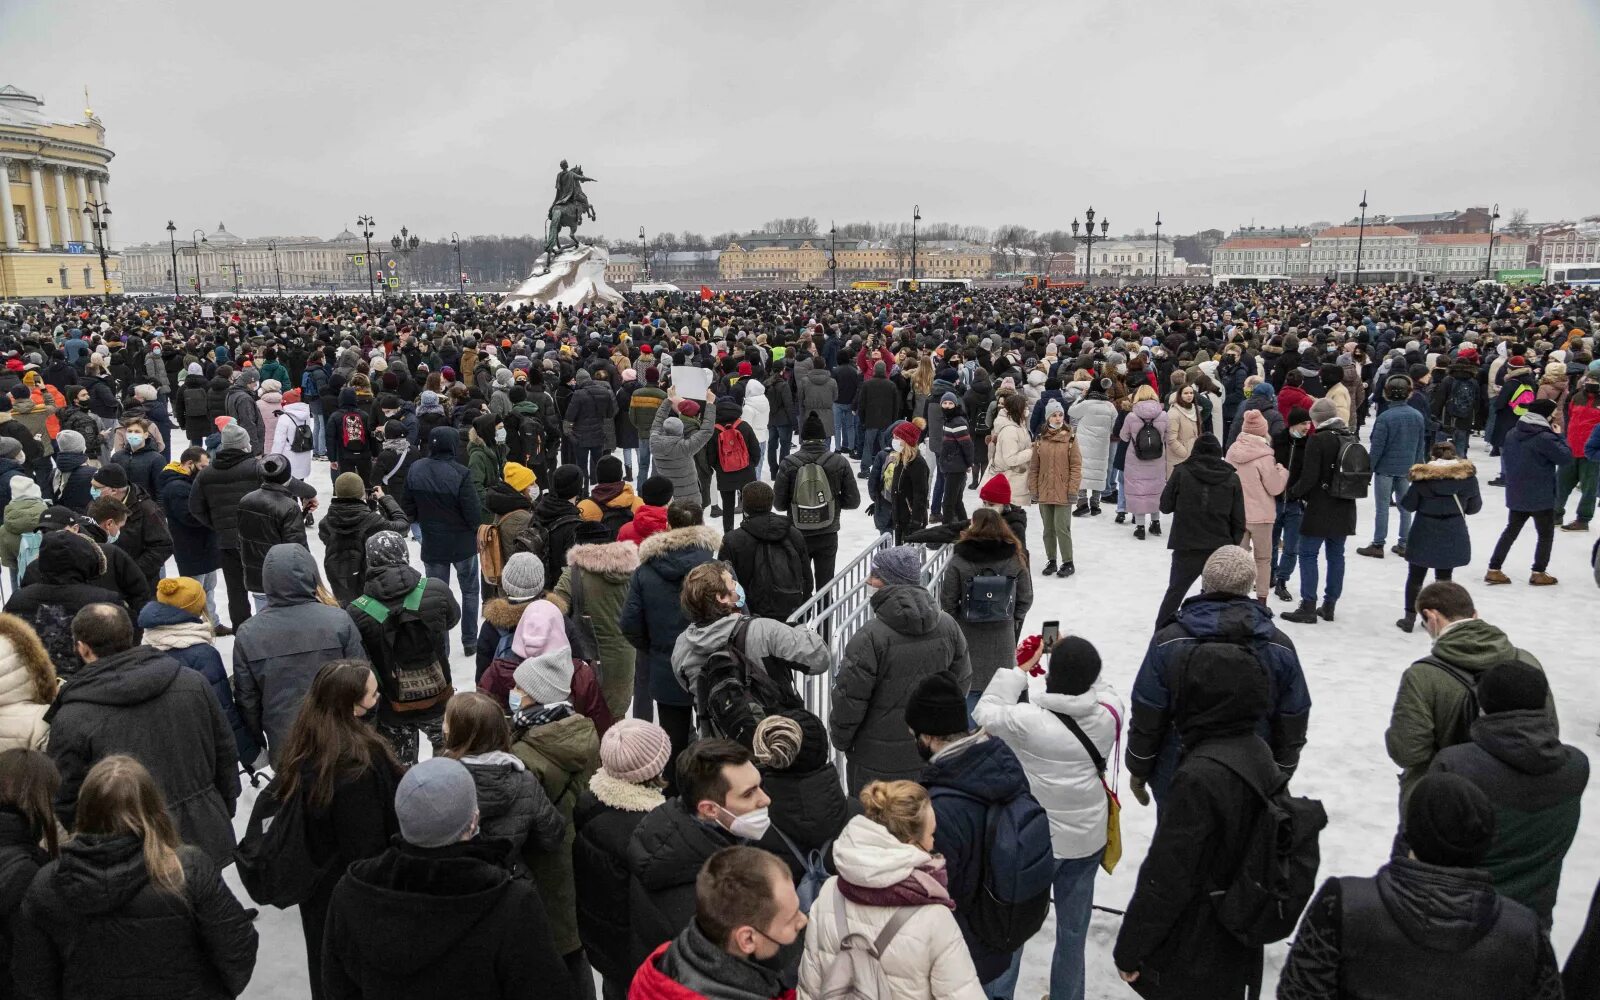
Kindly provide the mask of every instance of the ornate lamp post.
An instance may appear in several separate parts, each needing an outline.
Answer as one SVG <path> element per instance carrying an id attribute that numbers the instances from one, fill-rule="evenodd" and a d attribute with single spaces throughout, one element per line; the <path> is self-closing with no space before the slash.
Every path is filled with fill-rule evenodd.
<path id="1" fill-rule="evenodd" d="M 268 248 L 272 255 L 274 265 L 276 292 L 277 296 L 281 298 L 282 294 L 282 289 L 281 272 L 277 249 L 275 242 L 269 242 Z"/>
<path id="2" fill-rule="evenodd" d="M 645 228 L 641 226 L 639 232 L 639 238 L 641 245 L 641 260 L 643 271 L 643 277 L 645 282 L 649 282 L 650 278 L 650 272 L 648 251 Z"/>
<path id="3" fill-rule="evenodd" d="M 1093 272 L 1092 267 L 1092 251 L 1094 242 L 1108 240 L 1109 221 L 1101 218 L 1101 233 L 1097 236 L 1094 231 L 1095 211 L 1091 206 L 1086 211 L 1082 238 L 1086 245 L 1085 268 L 1085 287 L 1092 285 Z M 1070 225 L 1075 239 L 1079 239 L 1080 225 L 1075 217 Z"/>
<path id="4" fill-rule="evenodd" d="M 170 220 L 165 228 L 169 233 L 169 245 L 171 250 L 172 274 L 175 301 L 180 297 L 177 256 L 175 242 L 175 234 L 176 228 L 174 222 Z"/>
<path id="5" fill-rule="evenodd" d="M 1364 190 L 1362 199 L 1359 205 L 1361 213 L 1358 228 L 1358 243 L 1355 262 L 1353 284 L 1360 285 L 1362 256 L 1364 241 L 1365 212 L 1368 206 L 1366 189 Z"/>
<path id="6" fill-rule="evenodd" d="M 1159 286 L 1159 273 L 1161 242 L 1160 231 L 1162 224 L 1159 211 L 1158 211 L 1155 223 L 1155 268 L 1154 272 L 1153 285 Z"/>
<path id="7" fill-rule="evenodd" d="M 391 237 L 391 246 L 401 254 L 406 263 L 405 267 L 407 274 L 407 294 L 411 292 L 411 268 L 409 264 L 409 257 L 420 245 L 420 239 L 410 233 L 407 227 L 402 226 L 399 234 Z"/>
<path id="8" fill-rule="evenodd" d="M 373 269 L 374 263 L 371 250 L 371 238 L 374 234 L 373 228 L 374 220 L 370 215 L 360 215 L 357 221 L 362 230 L 362 235 L 366 242 L 366 268 L 369 281 L 369 296 L 376 298 Z"/>
<path id="9" fill-rule="evenodd" d="M 202 229 L 194 229 L 191 234 L 191 244 L 194 261 L 195 273 L 195 293 L 197 297 L 204 295 L 200 267 L 200 244 L 208 242 Z"/>
<path id="10" fill-rule="evenodd" d="M 836 225 L 830 221 L 830 234 L 829 257 L 827 266 L 830 272 L 832 291 L 837 292 L 837 263 L 835 255 L 836 241 Z"/>
<path id="11" fill-rule="evenodd" d="M 462 268 L 461 247 L 458 233 L 452 231 L 451 238 L 451 245 L 455 250 L 457 261 L 458 289 L 458 294 L 464 295 L 464 272 Z"/>
<path id="12" fill-rule="evenodd" d="M 1492 261 L 1495 242 L 1494 224 L 1499 217 L 1498 203 L 1494 203 L 1489 219 L 1489 230 L 1488 253 L 1485 263 L 1484 279 L 1489 279 L 1491 275 Z"/>
<path id="13" fill-rule="evenodd" d="M 911 278 L 914 282 L 917 277 L 917 225 L 920 220 L 920 205 L 914 205 L 912 241 L 911 268 Z"/>
<path id="14" fill-rule="evenodd" d="M 94 200 L 89 200 L 82 209 L 83 214 L 89 217 L 90 228 L 95 234 L 95 240 L 102 272 L 103 297 L 109 302 L 111 294 L 109 289 L 107 239 L 106 233 L 110 224 L 105 217 L 113 213 L 107 204 Z M 58 174 L 58 192 L 60 191 Z"/>

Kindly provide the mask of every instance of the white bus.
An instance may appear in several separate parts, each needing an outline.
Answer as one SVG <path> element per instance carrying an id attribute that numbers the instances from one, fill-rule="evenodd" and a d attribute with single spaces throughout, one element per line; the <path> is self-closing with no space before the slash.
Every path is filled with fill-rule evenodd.
<path id="1" fill-rule="evenodd" d="M 1547 282 L 1553 284 L 1563 283 L 1578 286 L 1600 286 L 1600 262 L 1584 263 L 1552 264 L 1547 266 L 1546 275 Z"/>
<path id="2" fill-rule="evenodd" d="M 928 290 L 932 291 L 956 289 L 961 290 L 971 290 L 973 280 L 966 278 L 900 278 L 896 280 L 895 287 L 897 291 L 909 291 Z"/>
<path id="3" fill-rule="evenodd" d="M 1290 279 L 1287 275 L 1223 275 L 1212 275 L 1212 287 L 1289 284 Z"/>

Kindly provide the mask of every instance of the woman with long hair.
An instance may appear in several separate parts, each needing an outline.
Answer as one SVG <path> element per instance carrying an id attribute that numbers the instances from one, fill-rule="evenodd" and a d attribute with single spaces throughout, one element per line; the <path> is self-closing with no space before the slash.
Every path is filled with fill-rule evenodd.
<path id="1" fill-rule="evenodd" d="M 25 893 L 39 869 L 59 855 L 58 827 L 53 807 L 54 798 L 61 781 L 56 765 L 43 753 L 30 747 L 0 751 L 0 941 L 8 944 L 15 939 L 15 924 Z M 17 994 L 11 967 L 11 948 L 0 948 L 0 997 L 11 998 Z"/>
<path id="2" fill-rule="evenodd" d="M 934 853 L 935 814 L 926 790 L 914 782 L 901 780 L 869 783 L 859 794 L 865 814 L 852 817 L 834 844 L 833 856 L 838 875 L 826 881 L 812 908 L 799 973 L 801 996 L 821 996 L 824 976 L 847 936 L 855 933 L 875 942 L 892 923 L 895 931 L 879 955 L 894 1000 L 930 999 L 979 1000 L 985 995 L 955 917 L 944 858 Z"/>
<path id="3" fill-rule="evenodd" d="M 143 765 L 130 756 L 112 755 L 101 759 L 87 774 L 78 793 L 75 835 L 35 877 L 24 898 L 14 932 L 13 972 L 18 990 L 24 996 L 110 1000 L 158 996 L 196 1000 L 231 1000 L 247 987 L 256 962 L 257 935 L 247 915 L 203 850 L 182 844 L 157 784 Z"/>
<path id="4" fill-rule="evenodd" d="M 313 999 L 322 997 L 321 953 L 324 924 L 333 889 L 351 862 L 382 854 L 398 827 L 392 802 L 402 770 L 388 744 L 365 719 L 375 711 L 378 701 L 378 681 L 369 664 L 356 660 L 335 660 L 324 665 L 317 673 L 296 718 L 278 766 L 274 790 L 281 802 L 295 795 L 304 796 L 312 861 L 325 865 L 323 878 L 299 906 Z"/>
<path id="5" fill-rule="evenodd" d="M 445 755 L 461 762 L 473 777 L 477 792 L 481 835 L 509 843 L 508 866 L 518 866 L 525 845 L 535 853 L 546 853 L 560 848 L 565 831 L 565 821 L 550 801 L 537 777 L 511 751 L 511 731 L 501 705 L 491 696 L 477 691 L 454 695 L 448 704 L 443 721 Z"/>
<path id="6" fill-rule="evenodd" d="M 1015 666 L 1015 650 L 1021 626 L 1034 597 L 1027 554 L 999 511 L 986 507 L 979 507 L 953 547 L 952 557 L 940 584 L 940 607 L 956 620 L 967 641 L 972 671 L 971 686 L 967 697 L 969 712 L 996 671 Z"/>

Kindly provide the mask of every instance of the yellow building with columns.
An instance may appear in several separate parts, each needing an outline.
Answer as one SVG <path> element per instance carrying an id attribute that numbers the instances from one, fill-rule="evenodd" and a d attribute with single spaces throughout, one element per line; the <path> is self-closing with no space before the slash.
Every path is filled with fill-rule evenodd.
<path id="1" fill-rule="evenodd" d="M 42 100 L 11 85 L 0 86 L 0 246 L 0 298 L 100 295 L 109 289 L 103 280 L 92 214 L 85 213 L 85 205 L 107 205 L 108 165 L 114 154 L 104 146 L 104 127 L 88 108 L 80 119 L 57 118 L 45 113 Z M 121 293 L 120 259 L 114 254 L 106 259 L 110 293 Z M 109 211 L 101 215 L 107 249 L 114 245 Z"/>

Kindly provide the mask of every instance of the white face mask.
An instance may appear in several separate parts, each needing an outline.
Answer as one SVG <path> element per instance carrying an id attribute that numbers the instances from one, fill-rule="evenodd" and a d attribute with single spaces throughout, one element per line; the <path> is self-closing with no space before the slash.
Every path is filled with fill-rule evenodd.
<path id="1" fill-rule="evenodd" d="M 508 707 L 512 713 L 516 713 L 521 709 L 523 702 L 523 697 L 519 691 L 514 690 L 508 693 Z"/>
<path id="2" fill-rule="evenodd" d="M 725 827 L 733 835 L 749 840 L 760 840 L 772 826 L 767 807 L 762 807 L 736 817 L 726 809 L 720 810 L 731 818 Z"/>
<path id="3" fill-rule="evenodd" d="M 502 427 L 497 429 L 494 436 L 496 443 L 502 444 L 506 442 L 507 436 L 506 429 Z"/>

